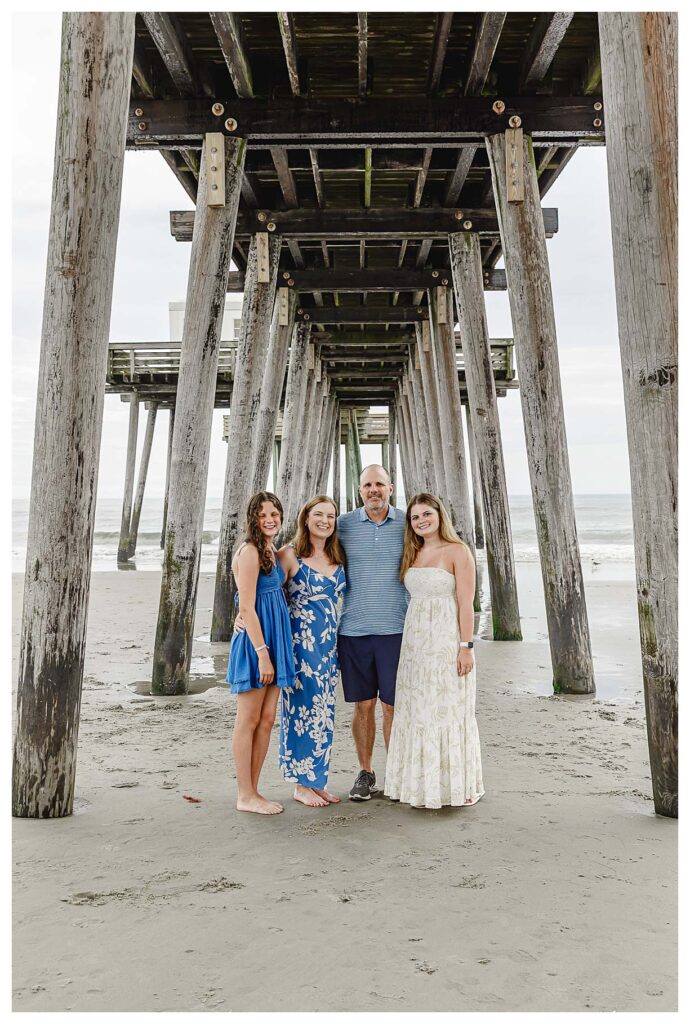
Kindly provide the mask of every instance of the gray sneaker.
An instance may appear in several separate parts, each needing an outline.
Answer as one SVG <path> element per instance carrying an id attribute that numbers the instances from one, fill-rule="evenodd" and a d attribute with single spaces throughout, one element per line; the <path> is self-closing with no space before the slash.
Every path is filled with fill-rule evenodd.
<path id="1" fill-rule="evenodd" d="M 376 785 L 376 778 L 374 773 L 361 769 L 353 786 L 349 793 L 349 798 L 352 800 L 362 801 L 369 800 L 371 795 L 379 791 Z"/>

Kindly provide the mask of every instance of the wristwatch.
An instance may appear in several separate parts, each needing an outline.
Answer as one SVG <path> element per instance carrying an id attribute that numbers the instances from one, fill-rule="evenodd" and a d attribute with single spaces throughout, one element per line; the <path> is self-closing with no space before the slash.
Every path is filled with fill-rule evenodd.
<path id="1" fill-rule="evenodd" d="M 472 641 L 460 641 L 459 646 L 462 648 L 472 649 L 474 646 L 474 642 Z"/>

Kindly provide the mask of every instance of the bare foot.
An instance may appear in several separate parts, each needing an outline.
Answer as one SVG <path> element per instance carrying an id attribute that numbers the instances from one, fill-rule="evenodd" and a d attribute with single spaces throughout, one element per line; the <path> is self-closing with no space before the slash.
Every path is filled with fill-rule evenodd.
<path id="1" fill-rule="evenodd" d="M 314 792 L 325 799 L 329 803 L 340 803 L 342 799 L 332 794 L 325 789 L 318 789 L 314 788 L 313 791 Z"/>
<path id="2" fill-rule="evenodd" d="M 277 814 L 283 811 L 283 807 L 278 803 L 270 801 L 258 794 L 246 799 L 238 799 L 236 804 L 237 810 L 262 814 Z"/>
<path id="3" fill-rule="evenodd" d="M 300 785 L 296 785 L 293 794 L 295 800 L 308 806 L 317 807 L 326 806 L 329 801 L 312 789 Z"/>

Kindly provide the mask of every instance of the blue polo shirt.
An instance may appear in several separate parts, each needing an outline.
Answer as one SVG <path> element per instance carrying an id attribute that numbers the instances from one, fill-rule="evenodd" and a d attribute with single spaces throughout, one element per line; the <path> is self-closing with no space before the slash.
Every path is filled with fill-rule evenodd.
<path id="1" fill-rule="evenodd" d="M 390 505 L 387 516 L 380 525 L 370 519 L 364 506 L 338 517 L 338 532 L 347 557 L 347 587 L 345 591 L 343 612 L 338 631 L 347 636 L 385 635 L 402 634 L 408 601 L 407 592 L 399 577 L 406 513 Z"/>

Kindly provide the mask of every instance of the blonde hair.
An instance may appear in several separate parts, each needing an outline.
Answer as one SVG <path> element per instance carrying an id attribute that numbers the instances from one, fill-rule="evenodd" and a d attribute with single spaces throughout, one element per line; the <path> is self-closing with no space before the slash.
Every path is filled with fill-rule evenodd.
<path id="1" fill-rule="evenodd" d="M 305 558 L 311 556 L 314 551 L 313 545 L 307 523 L 308 516 L 316 505 L 326 502 L 333 506 L 337 518 L 339 511 L 334 499 L 326 495 L 317 495 L 306 502 L 302 507 L 298 515 L 296 533 L 292 543 L 297 557 Z M 338 535 L 336 526 L 333 533 L 325 540 L 325 552 L 331 563 L 345 565 L 345 554 Z"/>
<path id="2" fill-rule="evenodd" d="M 466 545 L 456 532 L 446 509 L 440 499 L 427 492 L 420 492 L 411 498 L 407 507 L 400 576 L 402 582 L 407 571 L 413 564 L 419 551 L 424 544 L 424 540 L 415 533 L 411 525 L 411 510 L 416 505 L 426 505 L 436 510 L 439 516 L 439 536 L 444 542 Z"/>

